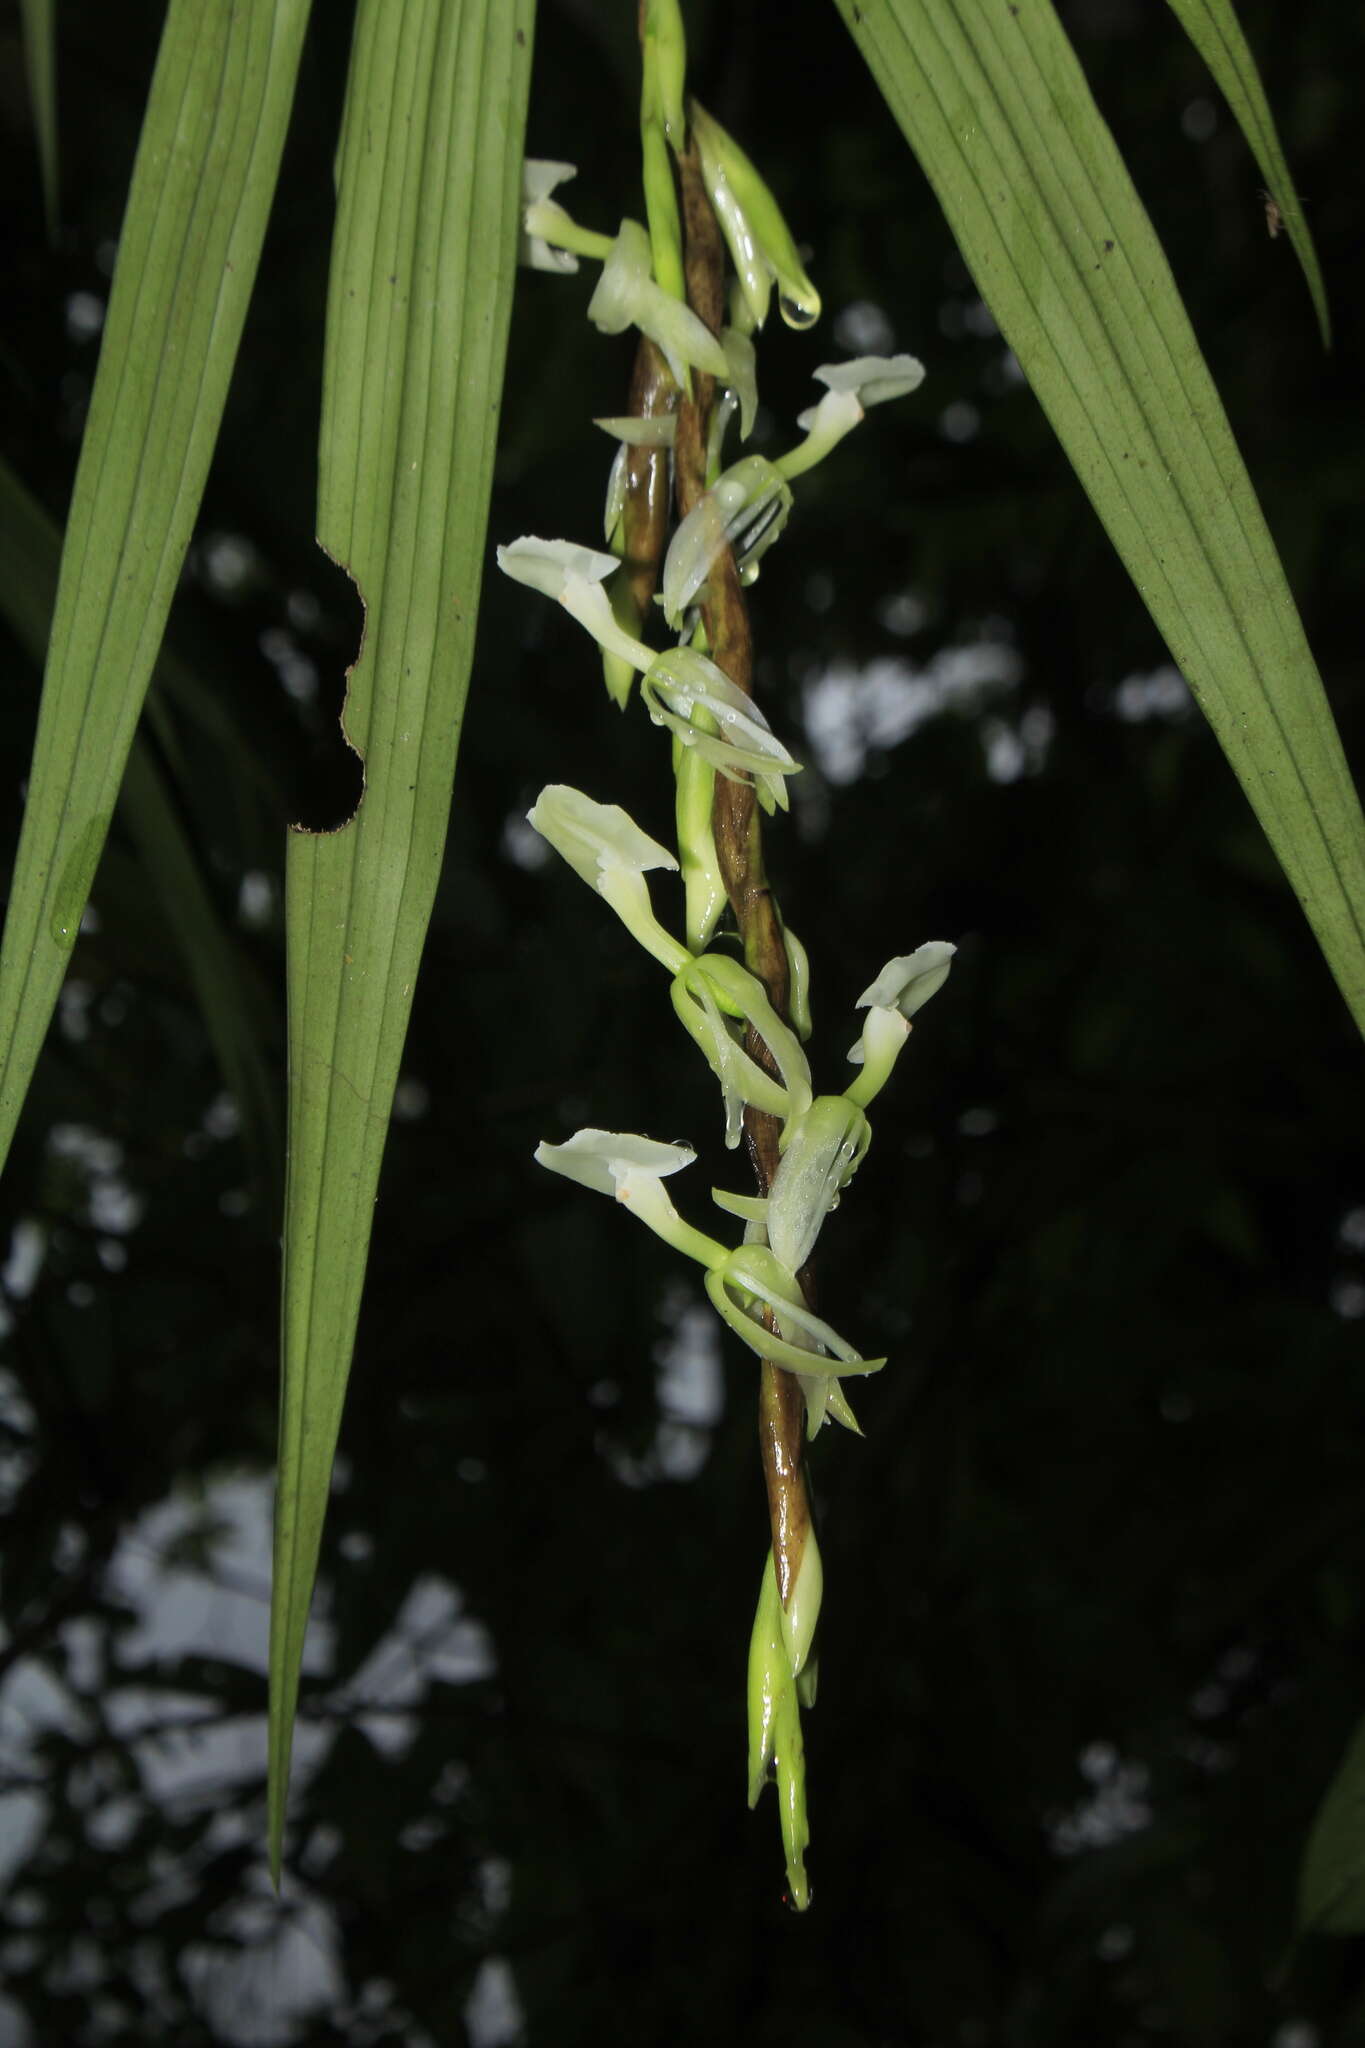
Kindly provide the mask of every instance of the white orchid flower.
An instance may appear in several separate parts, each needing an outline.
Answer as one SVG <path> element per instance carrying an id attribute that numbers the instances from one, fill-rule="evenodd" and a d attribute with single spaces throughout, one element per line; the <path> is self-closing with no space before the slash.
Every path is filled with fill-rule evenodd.
<path id="1" fill-rule="evenodd" d="M 559 1146 L 543 1141 L 536 1151 L 537 1162 L 595 1191 L 622 1199 L 622 1189 L 638 1177 L 664 1178 L 691 1165 L 696 1157 L 695 1149 L 685 1144 L 664 1143 L 639 1135 L 609 1132 L 590 1127 L 581 1129 Z"/>
<path id="2" fill-rule="evenodd" d="M 663 291 L 652 276 L 650 241 L 645 229 L 636 221 L 624 220 L 604 262 L 603 270 L 587 310 L 590 321 L 603 333 L 618 334 L 633 325 L 654 340 L 665 356 L 677 384 L 686 387 L 689 363 L 722 379 L 728 374 L 726 356 L 715 336 L 684 302 Z"/>
<path id="3" fill-rule="evenodd" d="M 621 1203 L 674 1248 L 710 1267 L 725 1262 L 727 1248 L 683 1222 L 661 1184 L 664 1178 L 690 1165 L 697 1156 L 691 1146 L 663 1143 L 642 1136 L 584 1128 L 562 1144 L 540 1143 L 534 1156 L 541 1165 Z"/>
<path id="4" fill-rule="evenodd" d="M 924 382 L 924 364 L 908 353 L 889 358 L 869 356 L 851 359 L 842 363 L 817 367 L 812 375 L 833 393 L 853 391 L 863 409 L 912 393 Z M 798 425 L 804 429 L 811 423 L 817 406 L 798 418 Z"/>
<path id="5" fill-rule="evenodd" d="M 908 1035 L 911 1017 L 941 988 L 949 973 L 957 947 L 948 942 L 925 942 L 911 954 L 892 958 L 860 997 L 856 1006 L 869 1011 L 859 1040 L 848 1054 L 849 1061 L 863 1070 L 845 1093 L 849 1101 L 864 1109 L 886 1083 Z"/>
<path id="6" fill-rule="evenodd" d="M 577 175 L 575 165 L 547 160 L 525 159 L 522 168 L 522 220 L 517 261 L 534 269 L 563 273 L 577 271 L 579 254 L 603 260 L 611 245 L 610 239 L 580 227 L 562 206 L 549 196 L 557 187 Z"/>
<path id="7" fill-rule="evenodd" d="M 629 633 L 617 621 L 601 582 L 621 567 L 617 556 L 567 542 L 525 536 L 497 548 L 497 565 L 506 575 L 555 599 L 592 634 L 602 648 L 620 657 L 636 670 L 647 670 L 655 659 L 655 651 Z"/>
<path id="8" fill-rule="evenodd" d="M 936 941 L 924 943 L 910 954 L 891 959 L 859 998 L 855 1008 L 877 1006 L 895 1009 L 908 1020 L 942 987 L 948 977 L 957 948 L 951 942 Z"/>
<path id="9" fill-rule="evenodd" d="M 527 816 L 528 822 L 611 907 L 641 945 L 676 976 L 692 959 L 686 948 L 660 925 L 654 916 L 645 873 L 655 869 L 678 870 L 674 856 L 643 832 L 620 806 L 599 804 L 571 786 L 551 785 L 543 789 Z"/>
<path id="10" fill-rule="evenodd" d="M 738 461 L 703 494 L 675 532 L 665 558 L 662 581 L 663 608 L 669 624 L 675 627 L 705 582 L 717 557 L 727 545 L 733 547 L 743 580 L 753 582 L 759 560 L 780 534 L 792 506 L 792 492 L 778 466 L 755 454 Z"/>
<path id="11" fill-rule="evenodd" d="M 867 408 L 916 390 L 924 379 L 924 367 L 915 357 L 905 354 L 890 358 L 862 357 L 841 364 L 820 366 L 813 375 L 828 387 L 818 404 L 802 413 L 797 422 L 807 437 L 775 465 L 789 481 L 805 472 L 824 458 L 863 418 Z"/>
<path id="12" fill-rule="evenodd" d="M 715 663 L 695 649 L 681 647 L 657 656 L 641 682 L 641 695 L 655 723 L 666 726 L 685 747 L 691 747 L 731 780 L 755 779 L 768 809 L 789 807 L 783 778 L 801 767 L 770 729 L 761 709 Z"/>
<path id="13" fill-rule="evenodd" d="M 509 577 L 560 601 L 566 581 L 571 578 L 597 582 L 620 566 L 616 558 L 601 551 L 564 541 L 548 540 L 529 535 L 497 548 L 497 565 Z"/>

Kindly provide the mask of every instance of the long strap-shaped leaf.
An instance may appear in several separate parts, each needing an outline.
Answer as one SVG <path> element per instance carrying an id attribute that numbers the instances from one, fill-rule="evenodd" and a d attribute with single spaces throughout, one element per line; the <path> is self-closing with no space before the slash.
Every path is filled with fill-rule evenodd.
<path id="1" fill-rule="evenodd" d="M 67 530 L 24 823 L 0 960 L 0 1161 L 6 1153 L 52 1011 L 98 860 L 202 493 L 273 196 L 308 8 L 306 0 L 172 0 L 144 119 Z"/>
<path id="2" fill-rule="evenodd" d="M 1239 777 L 1358 1021 L 1365 1027 L 1365 828 L 1327 702 L 1277 555 L 1159 244 L 1049 0 L 836 0 L 940 201 L 963 255 L 1130 573 Z"/>
<path id="3" fill-rule="evenodd" d="M 444 846 L 458 733 L 471 663 L 514 268 L 533 0 L 361 0 L 348 90 L 329 304 L 320 484 L 319 539 L 355 578 L 367 610 L 363 651 L 351 676 L 344 726 L 366 765 L 360 810 L 340 832 L 291 838 L 287 877 L 290 1025 L 290 1107 L 283 1302 L 281 1434 L 271 1635 L 270 1822 L 272 1860 L 277 1877 L 303 1640 L 361 1294 L 382 1151 L 418 967 Z"/>
<path id="4" fill-rule="evenodd" d="M 145 737 L 135 733 L 118 798 L 119 807 L 182 955 L 227 1087 L 239 1108 L 243 1133 L 261 1175 L 277 1178 L 280 1151 L 278 1103 L 262 1048 L 261 1007 L 256 987 L 220 919 L 195 850 L 182 825 L 165 775 Z M 0 610 L 37 664 L 48 646 L 62 544 L 57 528 L 6 461 L 0 458 Z M 156 664 L 157 683 L 203 698 L 204 688 L 165 647 Z"/>
<path id="5" fill-rule="evenodd" d="M 50 240 L 56 237 L 58 213 L 59 173 L 56 74 L 55 0 L 21 0 L 21 16 L 28 87 L 38 149 L 46 222 Z"/>
<path id="6" fill-rule="evenodd" d="M 1331 332 L 1326 293 L 1316 254 L 1300 202 L 1294 190 L 1269 103 L 1250 50 L 1230 0 L 1169 0 L 1169 4 L 1211 71 L 1257 161 L 1278 214 L 1304 271 L 1325 347 L 1330 345 Z"/>

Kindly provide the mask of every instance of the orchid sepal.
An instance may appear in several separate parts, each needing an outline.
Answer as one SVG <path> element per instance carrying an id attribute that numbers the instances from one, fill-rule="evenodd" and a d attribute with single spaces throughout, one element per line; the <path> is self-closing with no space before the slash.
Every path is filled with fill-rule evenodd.
<path id="1" fill-rule="evenodd" d="M 789 980 L 788 1011 L 798 1038 L 804 1043 L 810 1039 L 813 1030 L 810 999 L 810 971 L 809 958 L 806 948 L 790 927 L 783 924 L 783 941 L 788 964 Z"/>
<path id="2" fill-rule="evenodd" d="M 804 1305 L 796 1279 L 763 1245 L 747 1244 L 734 1248 L 722 1265 L 709 1269 L 704 1280 L 707 1292 L 722 1319 L 759 1358 L 782 1365 L 789 1371 L 818 1378 L 869 1375 L 884 1368 L 886 1357 L 866 1359 Z M 820 1352 L 794 1342 L 780 1331 L 771 1330 L 751 1312 L 755 1306 L 772 1311 L 775 1320 L 824 1347 Z"/>
<path id="3" fill-rule="evenodd" d="M 826 1215 L 837 1205 L 840 1193 L 858 1169 L 871 1141 L 870 1127 L 860 1108 L 843 1095 L 819 1096 L 801 1116 L 791 1119 L 783 1132 L 781 1159 L 769 1193 L 768 1240 L 777 1258 L 794 1273 L 808 1261 Z"/>

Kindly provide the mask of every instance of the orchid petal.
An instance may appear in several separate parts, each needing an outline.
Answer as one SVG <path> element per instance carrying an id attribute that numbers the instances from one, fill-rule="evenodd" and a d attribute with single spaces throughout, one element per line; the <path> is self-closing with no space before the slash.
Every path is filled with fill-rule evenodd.
<path id="1" fill-rule="evenodd" d="M 925 374 L 923 362 L 908 353 L 891 357 L 870 356 L 855 358 L 839 364 L 819 366 L 812 374 L 831 391 L 854 391 L 864 409 L 913 392 L 923 383 Z"/>
<path id="2" fill-rule="evenodd" d="M 621 1184 L 633 1175 L 666 1176 L 682 1170 L 696 1159 L 695 1149 L 684 1144 L 670 1144 L 631 1134 L 608 1132 L 589 1127 L 581 1129 L 563 1144 L 540 1143 L 534 1158 L 540 1164 L 595 1191 L 617 1198 Z"/>
<path id="3" fill-rule="evenodd" d="M 923 944 L 910 954 L 891 959 L 860 997 L 855 1007 L 862 1008 L 874 1005 L 897 1009 L 904 1018 L 910 1018 L 942 987 L 949 974 L 956 947 L 951 942 L 931 941 Z"/>
<path id="4" fill-rule="evenodd" d="M 618 557 L 564 541 L 543 539 L 529 535 L 497 548 L 496 554 L 497 566 L 511 578 L 556 599 L 561 599 L 566 579 L 571 576 L 599 582 L 619 567 Z"/>
<path id="5" fill-rule="evenodd" d="M 578 258 L 567 250 L 554 247 L 533 229 L 529 216 L 544 203 L 555 188 L 576 175 L 576 166 L 548 160 L 525 159 L 522 169 L 522 192 L 523 220 L 518 245 L 518 262 L 527 267 L 551 272 L 572 273 L 578 270 Z M 553 213 L 569 220 L 563 209 L 551 202 Z"/>

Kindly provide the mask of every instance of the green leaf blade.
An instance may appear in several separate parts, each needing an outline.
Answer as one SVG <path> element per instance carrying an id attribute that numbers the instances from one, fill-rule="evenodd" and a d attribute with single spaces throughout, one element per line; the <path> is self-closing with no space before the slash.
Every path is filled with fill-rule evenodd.
<path id="1" fill-rule="evenodd" d="M 364 644 L 351 678 L 343 724 L 366 767 L 359 811 L 339 832 L 291 837 L 287 871 L 290 1027 L 290 1134 L 282 1314 L 282 1393 L 270 1666 L 270 1851 L 278 1879 L 302 1650 L 358 1316 L 384 1141 L 447 829 L 454 764 L 473 648 L 515 258 L 533 0 L 419 0 L 402 10 L 362 0 L 348 88 L 329 311 L 320 460 L 319 541 L 352 574 L 367 609 Z"/>
<path id="2" fill-rule="evenodd" d="M 308 0 L 174 0 L 165 27 L 139 146 L 67 529 L 26 808 L 0 960 L 0 1160 L 6 1155 L 84 909 L 203 490 L 261 248 L 291 104 Z"/>
<path id="3" fill-rule="evenodd" d="M 1239 779 L 1302 905 L 1349 1007 L 1365 1029 L 1365 827 L 1327 701 L 1272 541 L 1158 241 L 1049 0 L 992 8 L 983 0 L 836 0 L 942 206 L 968 266 Z"/>
<path id="4" fill-rule="evenodd" d="M 21 0 L 21 18 L 27 79 L 36 137 L 48 240 L 55 241 L 59 214 L 59 166 L 56 67 L 56 19 L 55 0 Z"/>
<path id="5" fill-rule="evenodd" d="M 183 827 L 163 769 L 142 734 L 134 735 L 117 804 L 184 961 L 227 1089 L 238 1107 L 243 1135 L 263 1186 L 277 1179 L 281 1147 L 276 1095 L 264 1058 L 261 995 L 218 914 L 200 859 Z M 48 643 L 62 542 L 54 524 L 10 466 L 0 457 L 0 609 L 35 662 L 41 664 Z M 158 658 L 154 681 L 196 701 L 206 699 L 204 685 L 166 648 Z"/>
<path id="6" fill-rule="evenodd" d="M 1274 119 L 1252 54 L 1230 0 L 1169 0 L 1169 4 L 1210 70 L 1256 160 L 1300 264 L 1311 295 L 1324 346 L 1331 346 L 1331 324 L 1326 291 L 1318 259 L 1301 205 L 1294 190 Z"/>
<path id="7" fill-rule="evenodd" d="M 1313 1823 L 1300 1871 L 1297 1911 L 1300 1932 L 1352 1935 L 1365 1931 L 1365 1724 L 1363 1720 L 1356 1728 L 1340 1766 L 1324 1796 Z"/>

